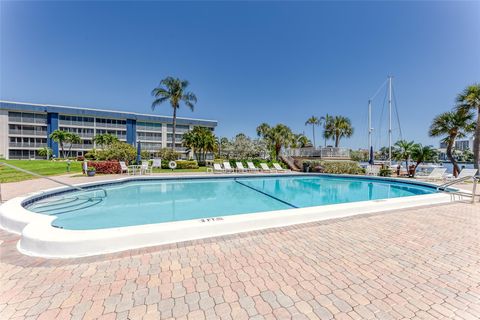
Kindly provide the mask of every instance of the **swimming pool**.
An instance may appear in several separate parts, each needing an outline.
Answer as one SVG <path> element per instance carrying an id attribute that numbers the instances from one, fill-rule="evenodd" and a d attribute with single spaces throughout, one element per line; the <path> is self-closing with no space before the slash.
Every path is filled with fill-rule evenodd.
<path id="1" fill-rule="evenodd" d="M 78 192 L 74 189 L 58 188 L 10 200 L 0 206 L 0 227 L 21 235 L 17 248 L 23 253 L 34 256 L 63 258 L 87 256 L 138 248 L 227 235 L 237 233 L 379 212 L 390 212 L 395 209 L 444 203 L 454 200 L 451 195 L 437 191 L 434 185 L 419 182 L 385 178 L 312 174 L 294 174 L 264 175 L 228 174 L 228 175 L 177 177 L 128 177 L 116 180 L 79 185 L 89 192 Z"/>
<path id="2" fill-rule="evenodd" d="M 75 230 L 86 230 L 119 227 L 228 216 L 233 215 L 318 206 L 361 201 L 385 199 L 436 193 L 435 187 L 382 180 L 375 180 L 355 177 L 347 178 L 327 176 L 278 176 L 268 177 L 202 179 L 192 179 L 132 181 L 104 186 L 109 196 L 102 198 L 97 195 L 81 192 L 74 192 L 40 200 L 25 206 L 30 211 L 55 216 L 52 225 L 61 228 Z"/>

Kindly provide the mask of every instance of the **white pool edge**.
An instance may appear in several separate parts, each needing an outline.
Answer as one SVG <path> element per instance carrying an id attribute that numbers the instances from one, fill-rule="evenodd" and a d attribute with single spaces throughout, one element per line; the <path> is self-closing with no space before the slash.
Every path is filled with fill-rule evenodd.
<path id="1" fill-rule="evenodd" d="M 455 197 L 451 194 L 441 193 L 388 199 L 337 204 L 305 208 L 282 210 L 226 216 L 219 218 L 181 221 L 95 230 L 72 230 L 56 228 L 50 224 L 56 217 L 40 214 L 29 211 L 22 207 L 22 202 L 38 195 L 57 191 L 65 188 L 61 187 L 12 199 L 0 206 L 0 228 L 19 234 L 21 238 L 17 245 L 18 250 L 27 255 L 49 258 L 72 258 L 104 254 L 127 250 L 220 236 L 299 224 L 354 216 L 436 204 L 448 203 L 454 201 Z M 128 177 L 106 181 L 98 181 L 81 185 L 96 185 L 103 182 L 114 182 L 133 179 Z M 169 179 L 188 179 L 195 176 L 182 176 Z M 232 174 L 215 176 L 217 177 L 232 177 Z M 152 179 L 164 178 L 156 176 Z"/>

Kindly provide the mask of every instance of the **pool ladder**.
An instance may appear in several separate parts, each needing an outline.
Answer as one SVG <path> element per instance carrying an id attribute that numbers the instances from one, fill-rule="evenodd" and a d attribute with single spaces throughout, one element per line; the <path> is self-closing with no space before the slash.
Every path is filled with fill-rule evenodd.
<path id="1" fill-rule="evenodd" d="M 475 202 L 475 197 L 480 196 L 480 195 L 476 194 L 477 185 L 480 180 L 480 176 L 465 176 L 467 177 L 460 178 L 443 184 L 438 186 L 436 189 L 441 192 L 448 192 L 449 194 L 456 195 L 463 197 L 471 197 L 471 203 L 474 204 Z M 472 191 L 471 193 L 463 191 L 448 189 L 448 187 L 452 186 L 456 184 L 465 181 L 470 180 L 473 179 L 473 186 Z"/>
<path id="2" fill-rule="evenodd" d="M 57 183 L 77 190 L 83 192 L 88 192 L 97 191 L 99 190 L 103 192 L 103 197 L 100 198 L 106 198 L 107 196 L 107 191 L 103 188 L 99 187 L 95 188 L 84 188 L 66 183 L 50 177 L 44 176 L 28 170 L 23 169 L 13 165 L 5 163 L 6 162 L 0 162 L 0 165 L 3 165 L 11 168 L 15 170 L 29 174 L 34 176 L 52 181 Z M 0 188 L 0 203 L 4 203 L 3 202 L 1 191 L 1 186 Z"/>

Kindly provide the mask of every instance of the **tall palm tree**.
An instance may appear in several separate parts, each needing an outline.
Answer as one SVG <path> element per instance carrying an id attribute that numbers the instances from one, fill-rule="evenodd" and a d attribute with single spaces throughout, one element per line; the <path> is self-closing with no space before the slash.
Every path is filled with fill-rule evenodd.
<path id="1" fill-rule="evenodd" d="M 327 145 L 327 138 L 325 136 L 326 123 L 330 121 L 331 121 L 332 115 L 331 117 L 328 113 L 324 116 L 321 116 L 319 120 L 320 120 L 320 124 L 323 124 L 323 128 L 324 134 L 323 133 L 324 139 L 324 147 L 328 146 Z"/>
<path id="2" fill-rule="evenodd" d="M 477 113 L 476 125 L 473 149 L 474 159 L 474 166 L 476 169 L 480 169 L 480 84 L 474 84 L 464 89 L 464 91 L 460 94 L 457 97 L 458 108 L 462 110 L 469 110 Z"/>
<path id="3" fill-rule="evenodd" d="M 320 124 L 320 120 L 319 118 L 312 115 L 310 118 L 309 117 L 305 123 L 305 125 L 312 125 L 313 144 L 313 147 L 316 148 L 315 131 L 315 126 L 321 125 Z"/>
<path id="4" fill-rule="evenodd" d="M 424 146 L 421 144 L 415 144 L 414 148 L 412 149 L 411 156 L 413 161 L 415 161 L 415 167 L 413 171 L 413 176 L 414 176 L 417 168 L 421 163 L 425 162 L 429 162 L 436 161 L 438 154 L 436 150 L 431 146 Z"/>
<path id="5" fill-rule="evenodd" d="M 414 141 L 413 141 L 400 140 L 395 143 L 396 151 L 397 158 L 400 160 L 405 160 L 406 168 L 408 170 L 410 157 L 416 145 L 415 145 Z"/>
<path id="6" fill-rule="evenodd" d="M 99 134 L 94 136 L 93 140 L 96 144 L 101 146 L 102 149 L 105 149 L 105 146 L 109 146 L 115 142 L 117 142 L 119 141 L 118 137 L 115 136 L 111 134 L 106 133 L 104 134 Z"/>
<path id="7" fill-rule="evenodd" d="M 172 150 L 175 150 L 175 144 L 176 122 L 176 118 L 177 110 L 180 106 L 180 103 L 183 102 L 187 106 L 193 111 L 195 103 L 198 101 L 194 93 L 186 91 L 189 84 L 189 82 L 185 80 L 181 80 L 178 78 L 170 77 L 170 76 L 162 80 L 161 79 L 159 86 L 152 90 L 152 94 L 155 98 L 152 104 L 152 110 L 155 110 L 156 107 L 169 100 L 171 106 L 173 110 Z"/>
<path id="8" fill-rule="evenodd" d="M 453 173 L 455 177 L 459 174 L 460 169 L 452 151 L 454 147 L 456 138 L 460 138 L 465 137 L 467 133 L 473 132 L 475 128 L 475 122 L 473 121 L 474 115 L 470 111 L 460 109 L 449 112 L 445 112 L 435 117 L 433 120 L 429 130 L 429 134 L 431 137 L 446 136 L 442 141 L 447 145 L 446 153 L 448 158 L 453 165 L 454 168 Z"/>
<path id="9" fill-rule="evenodd" d="M 68 156 L 72 155 L 71 154 L 71 151 L 73 144 L 78 144 L 82 141 L 79 135 L 75 133 L 69 132 L 67 132 L 67 138 L 65 142 L 69 143 Z"/>
<path id="10" fill-rule="evenodd" d="M 50 135 L 50 137 L 53 141 L 58 143 L 60 147 L 63 158 L 67 157 L 66 156 L 65 150 L 64 147 L 64 143 L 68 141 L 68 132 L 66 131 L 61 130 L 57 129 L 58 130 L 54 130 Z"/>
<path id="11" fill-rule="evenodd" d="M 325 125 L 324 137 L 328 139 L 333 138 L 335 141 L 335 147 L 339 147 L 339 143 L 341 138 L 346 137 L 351 137 L 354 130 L 348 117 L 340 116 L 334 116 L 328 118 Z"/>
<path id="12" fill-rule="evenodd" d="M 278 158 L 280 154 L 282 147 L 286 147 L 291 145 L 294 140 L 294 135 L 290 128 L 283 124 L 277 124 L 276 126 L 272 127 L 265 123 L 263 123 L 257 127 L 257 136 L 261 137 L 267 141 L 267 144 L 271 152 L 271 158 Z"/>

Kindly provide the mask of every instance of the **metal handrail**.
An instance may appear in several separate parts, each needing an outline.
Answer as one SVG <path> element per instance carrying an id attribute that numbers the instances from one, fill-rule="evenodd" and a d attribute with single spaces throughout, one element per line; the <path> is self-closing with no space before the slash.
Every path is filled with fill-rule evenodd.
<path id="1" fill-rule="evenodd" d="M 478 176 L 468 176 L 461 178 L 445 183 L 441 185 L 436 188 L 437 191 L 448 192 L 451 194 L 470 197 L 472 198 L 471 202 L 474 203 L 475 201 L 475 197 L 477 196 L 476 192 L 478 181 L 480 181 L 480 177 Z M 471 179 L 473 179 L 473 184 L 472 193 L 465 192 L 461 191 L 454 191 L 452 190 L 448 191 L 446 190 L 448 187 L 456 184 Z"/>
<path id="2" fill-rule="evenodd" d="M 56 179 L 38 174 L 28 170 L 23 169 L 18 167 L 4 162 L 0 162 L 0 165 L 4 165 L 6 166 L 25 173 L 55 182 L 74 189 L 84 192 L 90 192 L 99 190 L 103 191 L 104 195 L 103 198 L 107 197 L 107 191 L 103 188 L 99 187 L 90 189 L 82 188 L 81 187 L 69 184 Z M 0 203 L 1 201 L 1 193 L 0 195 Z"/>

